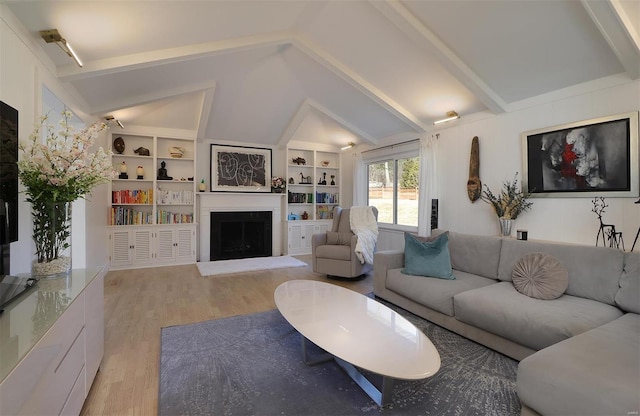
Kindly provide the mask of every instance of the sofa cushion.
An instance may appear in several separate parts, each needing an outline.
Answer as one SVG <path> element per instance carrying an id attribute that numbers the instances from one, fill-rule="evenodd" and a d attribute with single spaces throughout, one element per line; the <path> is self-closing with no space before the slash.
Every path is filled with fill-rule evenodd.
<path id="1" fill-rule="evenodd" d="M 449 232 L 449 247 L 451 258 L 451 264 L 453 269 L 475 274 L 492 279 L 497 279 L 498 268 L 502 239 L 490 236 L 480 236 Z"/>
<path id="2" fill-rule="evenodd" d="M 615 301 L 618 306 L 625 311 L 640 314 L 640 252 L 625 253 L 625 261 L 624 270 L 619 282 L 620 287 L 615 297 Z"/>
<path id="3" fill-rule="evenodd" d="M 454 316 L 453 296 L 461 292 L 482 287 L 496 283 L 498 281 L 471 274 L 455 270 L 453 271 L 456 280 L 449 280 L 430 278 L 426 278 L 422 276 L 407 275 L 401 273 L 402 268 L 387 270 L 386 288 L 420 304 L 449 316 Z"/>
<path id="4" fill-rule="evenodd" d="M 618 287 L 618 282 L 623 270 L 624 253 L 620 250 L 610 248 L 573 245 L 557 243 L 549 243 L 504 239 L 500 256 L 498 279 L 504 281 L 511 281 L 514 265 L 523 255 L 533 252 L 542 252 L 556 257 L 569 272 L 569 283 L 566 294 L 583 298 L 592 299 L 611 305 L 615 304 L 614 300 Z M 453 246 L 449 245 L 452 252 Z"/>
<path id="5" fill-rule="evenodd" d="M 448 245 L 448 236 L 446 233 L 439 236 L 434 240 L 421 242 L 415 237 L 409 233 L 404 232 L 405 244 L 404 268 L 402 273 L 410 275 L 424 276 L 445 279 L 455 279 L 452 273 L 451 263 Z"/>
<path id="6" fill-rule="evenodd" d="M 519 362 L 517 378 L 517 393 L 522 403 L 542 414 L 559 415 L 621 415 L 636 414 L 640 408 L 640 379 L 638 373 L 640 366 L 640 355 L 637 350 L 640 343 L 640 314 L 626 314 L 620 318 L 538 352 Z"/>
<path id="7" fill-rule="evenodd" d="M 349 261 L 351 258 L 351 254 L 352 250 L 350 246 L 338 245 L 321 245 L 316 248 L 315 254 L 317 258 L 325 258 L 337 260 L 344 260 Z"/>
<path id="8" fill-rule="evenodd" d="M 516 291 L 511 282 L 501 282 L 493 285 L 460 293 L 454 296 L 455 319 L 508 339 L 535 350 L 541 349 L 616 319 L 623 314 L 618 308 L 597 301 L 566 295 L 554 300 L 540 300 L 523 295 Z"/>
<path id="9" fill-rule="evenodd" d="M 514 267 L 512 277 L 514 286 L 517 291 L 527 296 L 539 299 L 544 299 L 549 300 L 558 298 L 564 293 L 568 285 L 568 273 L 566 269 L 555 257 L 542 253 L 530 253 L 525 255 L 518 261 Z"/>
<path id="10" fill-rule="evenodd" d="M 327 239 L 327 245 L 350 245 L 353 234 L 352 233 L 334 232 L 330 231 L 326 233 Z"/>

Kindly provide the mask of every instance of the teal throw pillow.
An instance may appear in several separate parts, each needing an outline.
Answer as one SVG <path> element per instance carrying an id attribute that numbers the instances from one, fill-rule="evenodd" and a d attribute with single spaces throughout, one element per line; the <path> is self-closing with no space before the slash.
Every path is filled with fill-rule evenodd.
<path id="1" fill-rule="evenodd" d="M 432 241 L 421 241 L 409 233 L 405 233 L 405 266 L 401 273 L 405 274 L 423 276 L 451 280 L 455 279 L 452 270 L 448 242 L 448 233 L 442 234 Z"/>

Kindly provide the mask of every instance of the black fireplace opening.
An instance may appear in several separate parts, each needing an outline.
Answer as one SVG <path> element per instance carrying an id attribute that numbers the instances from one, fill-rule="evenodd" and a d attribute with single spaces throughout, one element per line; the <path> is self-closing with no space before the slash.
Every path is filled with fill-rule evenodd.
<path id="1" fill-rule="evenodd" d="M 255 257 L 266 257 L 272 255 L 272 211 L 259 211 L 255 212 L 210 212 L 211 223 L 210 230 L 210 260 L 237 259 Z"/>

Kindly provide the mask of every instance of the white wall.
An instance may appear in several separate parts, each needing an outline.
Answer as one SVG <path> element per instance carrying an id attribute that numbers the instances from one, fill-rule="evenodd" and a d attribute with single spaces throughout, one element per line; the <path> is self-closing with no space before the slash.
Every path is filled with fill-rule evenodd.
<path id="1" fill-rule="evenodd" d="M 439 176 L 440 180 L 440 227 L 455 231 L 482 235 L 497 234 L 499 229 L 494 211 L 488 204 L 478 201 L 472 204 L 468 199 L 466 189 L 472 136 L 478 136 L 480 145 L 480 180 L 494 191 L 499 190 L 505 180 L 511 180 L 516 172 L 520 172 L 519 182 L 523 171 L 520 136 L 521 132 L 577 121 L 638 110 L 640 106 L 640 80 L 561 100 L 551 101 L 528 108 L 475 121 L 440 130 Z M 599 225 L 596 215 L 591 212 L 591 198 L 535 198 L 532 210 L 517 218 L 516 228 L 528 229 L 530 238 L 593 245 Z M 607 223 L 615 224 L 617 229 L 622 230 L 627 252 L 630 248 L 640 223 L 640 205 L 635 205 L 636 198 L 605 198 L 609 205 L 602 219 Z M 638 155 L 632 155 L 637 161 Z"/>
<path id="2" fill-rule="evenodd" d="M 94 122 L 82 109 L 87 107 L 78 99 L 76 95 L 56 78 L 54 65 L 31 38 L 31 36 L 7 9 L 5 5 L 0 5 L 0 99 L 18 110 L 19 114 L 19 140 L 28 139 L 35 123 L 42 113 L 42 86 L 45 85 L 86 123 Z M 107 233 L 107 192 L 98 188 L 85 206 L 85 216 L 72 224 L 74 231 L 85 229 L 86 243 L 83 257 L 75 259 L 73 267 L 77 264 L 88 267 L 103 266 L 108 265 L 109 247 Z M 11 274 L 29 272 L 34 250 L 31 238 L 32 226 L 29 204 L 25 202 L 24 194 L 20 194 L 19 240 L 11 245 Z"/>

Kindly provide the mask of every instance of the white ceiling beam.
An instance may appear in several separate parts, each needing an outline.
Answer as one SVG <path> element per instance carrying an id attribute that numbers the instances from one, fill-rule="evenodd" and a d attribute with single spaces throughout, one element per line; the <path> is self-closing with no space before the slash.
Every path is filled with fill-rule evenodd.
<path id="1" fill-rule="evenodd" d="M 508 104 L 494 91 L 448 47 L 441 41 L 437 35 L 428 28 L 403 5 L 396 0 L 370 0 L 370 3 L 420 48 L 428 48 L 427 52 L 431 54 L 435 49 L 435 54 L 440 63 L 444 65 L 451 73 L 494 113 L 502 113 L 508 110 Z"/>
<path id="2" fill-rule="evenodd" d="M 344 80 L 361 92 L 373 100 L 411 128 L 417 132 L 426 132 L 428 128 L 420 119 L 411 113 L 357 73 L 339 61 L 331 55 L 301 35 L 297 35 L 293 40 L 293 44 L 303 52 Z"/>
<path id="3" fill-rule="evenodd" d="M 141 94 L 130 96 L 120 97 L 111 101 L 103 101 L 99 107 L 92 107 L 90 112 L 93 114 L 102 114 L 121 109 L 128 108 L 153 102 L 181 95 L 202 91 L 206 91 L 210 89 L 215 89 L 216 81 L 208 81 L 210 82 L 197 83 L 176 88 L 160 89 L 147 94 Z"/>
<path id="4" fill-rule="evenodd" d="M 278 148 L 284 149 L 289 141 L 290 141 L 308 114 L 310 107 L 307 99 L 300 105 L 292 118 L 285 129 L 278 142 L 277 145 Z"/>
<path id="5" fill-rule="evenodd" d="M 229 52 L 235 52 L 270 46 L 277 46 L 291 43 L 291 34 L 287 32 L 277 32 L 269 34 L 243 37 L 220 41 L 216 41 L 127 55 L 93 61 L 85 62 L 83 68 L 79 68 L 77 65 L 71 64 L 59 67 L 57 73 L 59 78 L 64 81 L 70 81 L 105 75 L 143 68 L 152 67 L 169 63 L 201 58 Z"/>
<path id="6" fill-rule="evenodd" d="M 366 142 L 373 145 L 377 144 L 377 140 L 368 134 L 336 114 L 332 112 L 312 99 L 307 98 L 299 107 L 295 114 L 292 118 L 278 142 L 277 147 L 280 148 L 285 148 L 305 119 L 312 110 L 319 111 L 339 124 L 346 130 L 355 135 L 360 137 Z"/>
<path id="7" fill-rule="evenodd" d="M 198 140 L 205 139 L 206 137 L 206 133 L 212 112 L 213 101 L 215 93 L 215 85 L 210 88 L 205 89 L 204 91 L 202 104 L 196 136 Z"/>
<path id="8" fill-rule="evenodd" d="M 86 62 L 82 69 L 74 65 L 69 65 L 59 68 L 58 72 L 59 78 L 67 82 L 79 79 L 117 73 L 134 69 L 149 67 L 192 59 L 196 59 L 213 55 L 270 46 L 292 45 L 334 73 L 374 101 L 417 132 L 424 132 L 429 129 L 415 116 L 357 73 L 346 66 L 328 53 L 301 36 L 290 32 L 279 32 L 267 35 L 252 36 L 222 41 L 211 42 L 117 57 L 96 61 Z M 114 103 L 101 106 L 112 110 L 111 106 L 118 106 Z"/>
<path id="9" fill-rule="evenodd" d="M 623 8 L 617 0 L 580 0 L 583 6 L 604 37 L 630 78 L 634 80 L 640 78 L 640 37 L 632 23 Z"/>

